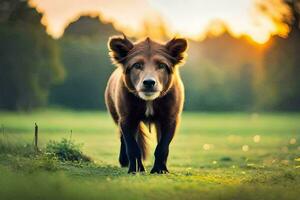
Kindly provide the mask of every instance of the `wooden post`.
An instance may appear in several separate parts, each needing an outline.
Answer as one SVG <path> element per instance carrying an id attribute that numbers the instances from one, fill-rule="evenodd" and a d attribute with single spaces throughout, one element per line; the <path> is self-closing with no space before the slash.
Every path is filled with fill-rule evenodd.
<path id="1" fill-rule="evenodd" d="M 34 140 L 34 144 L 36 152 L 38 152 L 38 126 L 35 122 L 35 129 Z"/>

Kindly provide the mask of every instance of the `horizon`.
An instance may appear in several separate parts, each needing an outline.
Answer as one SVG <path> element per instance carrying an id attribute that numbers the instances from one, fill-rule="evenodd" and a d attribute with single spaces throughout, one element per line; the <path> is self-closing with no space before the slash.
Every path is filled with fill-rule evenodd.
<path id="1" fill-rule="evenodd" d="M 270 13 L 263 13 L 260 9 L 264 2 L 256 0 L 229 1 L 218 2 L 214 1 L 206 2 L 206 7 L 203 7 L 205 0 L 198 1 L 190 0 L 182 4 L 179 0 L 172 3 L 168 0 L 164 1 L 148 0 L 139 1 L 135 0 L 126 0 L 121 3 L 117 1 L 95 0 L 82 4 L 82 0 L 68 0 L 63 2 L 56 0 L 46 0 L 42 1 L 38 0 L 30 0 L 29 5 L 34 8 L 43 15 L 41 22 L 46 28 L 48 34 L 55 38 L 59 38 L 63 35 L 64 31 L 71 23 L 76 21 L 82 16 L 98 17 L 102 23 L 111 23 L 116 30 L 122 32 L 131 37 L 143 37 L 146 35 L 155 38 L 160 38 L 164 32 L 168 37 L 180 36 L 199 41 L 203 40 L 208 34 L 216 36 L 221 34 L 226 31 L 232 36 L 236 38 L 243 36 L 249 37 L 253 41 L 258 44 L 263 44 L 267 42 L 271 36 L 277 35 L 284 37 L 290 32 L 289 27 L 282 22 L 275 22 L 270 15 Z M 283 4 L 281 0 L 274 0 L 275 4 L 277 10 L 271 15 L 285 16 L 289 16 L 289 9 Z"/>

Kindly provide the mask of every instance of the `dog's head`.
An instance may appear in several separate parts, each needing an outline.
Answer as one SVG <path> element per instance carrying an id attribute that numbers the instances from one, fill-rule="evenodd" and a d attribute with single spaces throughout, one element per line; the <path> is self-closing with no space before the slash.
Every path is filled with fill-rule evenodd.
<path id="1" fill-rule="evenodd" d="M 175 38 L 164 44 L 157 43 L 148 38 L 143 41 L 134 44 L 124 36 L 118 36 L 109 38 L 108 46 L 110 51 L 110 55 L 114 64 L 123 69 L 123 80 L 128 89 L 136 94 L 141 98 L 145 100 L 153 100 L 160 96 L 164 95 L 168 91 L 172 84 L 175 72 L 179 64 L 183 62 L 185 56 L 185 52 L 187 48 L 187 43 L 186 39 L 179 38 Z"/>

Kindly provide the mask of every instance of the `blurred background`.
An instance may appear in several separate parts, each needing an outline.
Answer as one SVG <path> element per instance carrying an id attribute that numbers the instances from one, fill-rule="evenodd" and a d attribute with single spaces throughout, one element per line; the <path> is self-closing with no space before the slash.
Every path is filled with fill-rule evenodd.
<path id="1" fill-rule="evenodd" d="M 192 111 L 300 111 L 300 28 L 300 0 L 252 0 L 210 1 L 202 0 L 196 1 L 188 0 L 184 1 L 132 0 L 117 1 L 99 0 L 86 1 L 82 0 L 0 0 L 0 110 L 29 111 L 42 107 L 58 107 L 89 110 L 105 110 L 103 95 L 108 77 L 114 69 L 108 56 L 107 43 L 109 36 L 124 33 L 134 41 L 142 39 L 147 36 L 159 41 L 166 41 L 175 36 L 187 37 L 189 41 L 188 59 L 181 72 L 186 91 L 185 110 Z"/>

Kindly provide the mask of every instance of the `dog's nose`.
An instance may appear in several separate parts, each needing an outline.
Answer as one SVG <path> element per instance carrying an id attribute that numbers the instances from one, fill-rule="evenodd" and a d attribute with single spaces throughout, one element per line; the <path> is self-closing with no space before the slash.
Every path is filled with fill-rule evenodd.
<path id="1" fill-rule="evenodd" d="M 156 82 L 154 79 L 145 79 L 143 82 L 144 87 L 148 89 L 152 88 L 154 86 Z"/>

